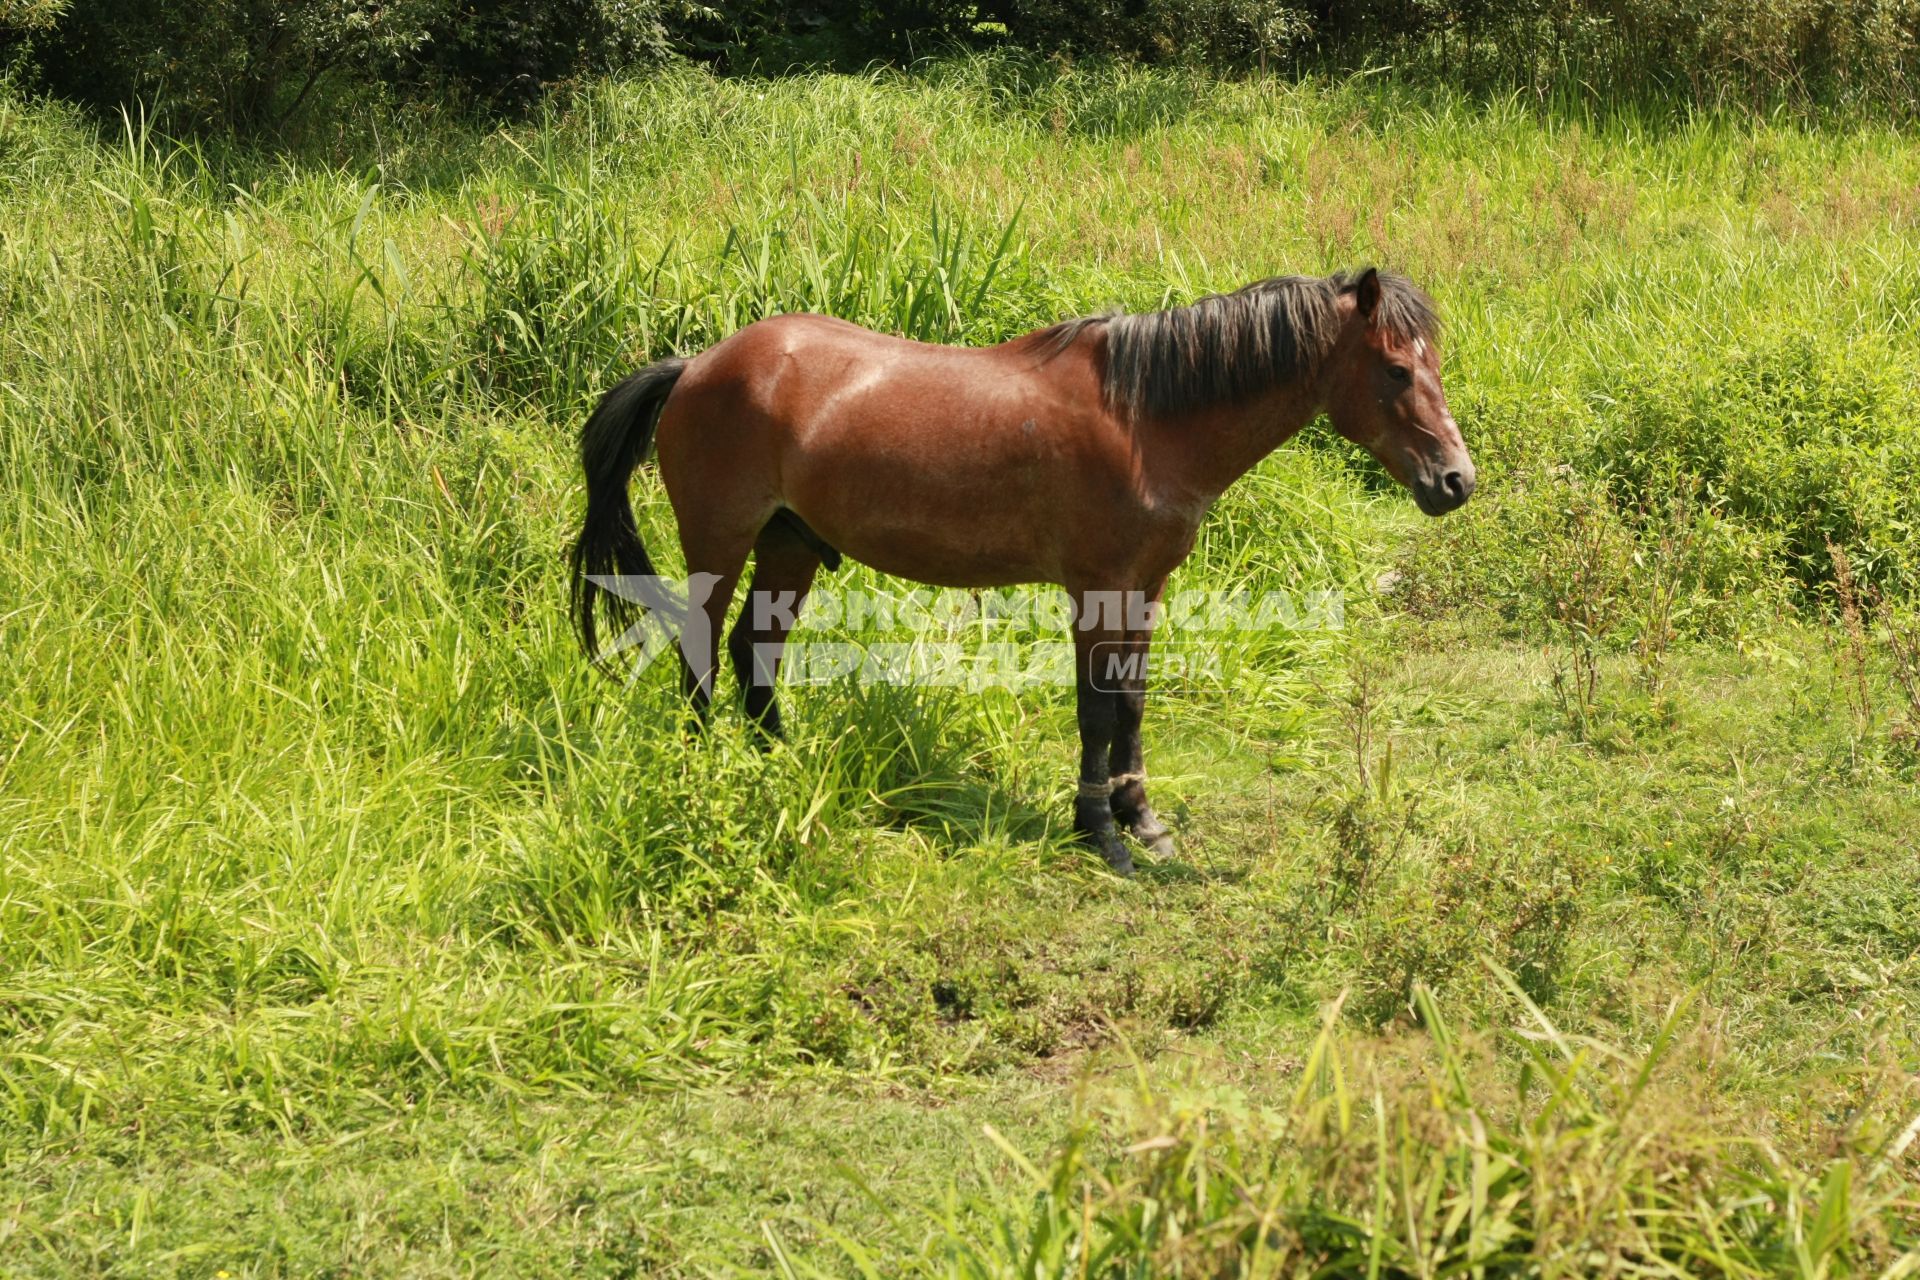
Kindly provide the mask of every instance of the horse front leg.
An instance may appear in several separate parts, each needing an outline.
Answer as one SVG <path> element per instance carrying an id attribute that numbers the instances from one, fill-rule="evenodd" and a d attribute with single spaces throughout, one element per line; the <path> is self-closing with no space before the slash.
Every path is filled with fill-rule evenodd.
<path id="1" fill-rule="evenodd" d="M 1110 804 L 1116 822 L 1157 857 L 1171 857 L 1175 851 L 1171 833 L 1155 814 L 1147 798 L 1141 729 L 1144 715 L 1151 634 L 1165 584 L 1163 579 L 1137 600 L 1127 600 L 1130 610 L 1137 604 L 1142 607 L 1127 617 L 1116 700 L 1116 730 L 1109 760 Z"/>
<path id="2" fill-rule="evenodd" d="M 1077 599 L 1075 637 L 1076 659 L 1076 716 L 1080 738 L 1080 764 L 1074 810 L 1074 830 L 1081 840 L 1099 851 L 1113 871 L 1129 877 L 1134 869 L 1131 855 L 1119 838 L 1111 806 L 1109 764 L 1119 720 L 1119 699 L 1114 681 L 1107 669 L 1118 659 L 1122 634 L 1093 623 Z"/>

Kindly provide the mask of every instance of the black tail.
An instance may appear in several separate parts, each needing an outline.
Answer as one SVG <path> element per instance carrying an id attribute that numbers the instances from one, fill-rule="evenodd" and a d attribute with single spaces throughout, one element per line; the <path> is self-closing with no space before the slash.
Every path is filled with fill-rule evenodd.
<path id="1" fill-rule="evenodd" d="M 588 658 L 598 658 L 596 610 L 602 611 L 618 635 L 635 619 L 635 603 L 592 582 L 590 575 L 653 575 L 655 571 L 638 532 L 628 493 L 629 479 L 651 445 L 661 408 L 685 368 L 685 359 L 666 359 L 639 370 L 606 393 L 583 428 L 580 447 L 587 488 L 587 507 L 582 529 L 571 553 L 571 610 Z"/>

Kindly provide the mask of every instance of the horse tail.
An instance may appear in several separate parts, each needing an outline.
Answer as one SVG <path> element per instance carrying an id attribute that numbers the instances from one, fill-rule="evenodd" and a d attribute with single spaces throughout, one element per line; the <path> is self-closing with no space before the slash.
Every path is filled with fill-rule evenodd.
<path id="1" fill-rule="evenodd" d="M 649 365 L 623 380 L 604 395 L 582 430 L 580 454 L 587 487 L 587 504 L 582 529 L 571 553 L 571 612 L 588 658 L 598 658 L 596 612 L 602 612 L 617 634 L 626 629 L 637 611 L 633 602 L 591 580 L 594 576 L 617 575 L 654 576 L 655 570 L 640 537 L 628 493 L 630 477 L 651 447 L 661 409 L 685 368 L 686 360 L 671 358 Z"/>

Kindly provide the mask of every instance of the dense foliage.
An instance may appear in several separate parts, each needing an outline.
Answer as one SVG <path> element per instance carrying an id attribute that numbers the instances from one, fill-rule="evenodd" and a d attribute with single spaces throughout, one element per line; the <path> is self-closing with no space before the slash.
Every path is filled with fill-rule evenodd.
<path id="1" fill-rule="evenodd" d="M 283 127 L 322 99 L 362 107 L 381 97 L 514 108 L 592 72 L 654 64 L 675 52 L 734 71 L 907 62 L 960 47 L 1008 46 L 1042 56 L 1197 63 L 1233 70 L 1382 71 L 1470 88 L 1574 96 L 1656 95 L 1693 102 L 1869 102 L 1901 114 L 1912 110 L 1920 83 L 1920 0 L 1582 0 L 1564 5 L 1532 0 L 1361 0 L 1357 3 L 1250 0 L 825 0 L 789 6 L 760 0 L 530 0 L 5 0 L 0 3 L 0 51 L 27 82 L 98 106 L 160 100 L 185 123 Z"/>
<path id="2" fill-rule="evenodd" d="M 390 0 L 50 0 L 0 10 L 0 50 L 10 51 L 16 74 L 55 93 L 98 107 L 118 107 L 138 100 L 165 105 L 181 125 L 211 124 L 248 129 L 279 128 L 316 105 L 378 102 L 380 88 L 395 96 L 502 107 L 525 106 L 553 86 L 581 75 L 660 60 L 668 46 L 657 0 Z"/>

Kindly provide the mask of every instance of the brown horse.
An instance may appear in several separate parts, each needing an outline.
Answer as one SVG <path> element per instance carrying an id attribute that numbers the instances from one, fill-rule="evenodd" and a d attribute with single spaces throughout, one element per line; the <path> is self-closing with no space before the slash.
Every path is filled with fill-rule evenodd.
<path id="1" fill-rule="evenodd" d="M 627 496 L 629 478 L 651 444 L 676 518 L 688 574 L 713 574 L 699 645 L 682 645 L 684 688 L 703 716 L 710 698 L 722 624 L 750 552 L 752 595 L 727 641 L 752 720 L 777 735 L 773 682 L 793 608 L 754 609 L 753 599 L 803 600 L 822 561 L 837 567 L 841 552 L 887 573 L 945 587 L 1059 584 L 1074 597 L 1080 769 L 1074 829 L 1124 875 L 1133 864 L 1115 823 L 1161 856 L 1173 843 L 1146 800 L 1141 744 L 1146 648 L 1156 610 L 1105 606 L 1117 596 L 1157 606 L 1170 573 L 1189 554 L 1208 507 L 1239 477 L 1323 410 L 1339 433 L 1367 448 L 1430 516 L 1458 508 L 1474 490 L 1475 471 L 1441 390 L 1433 304 L 1406 279 L 1372 270 L 1327 278 L 1277 277 L 1167 311 L 1082 318 L 980 350 L 915 343 L 814 314 L 762 319 L 692 359 L 664 359 L 609 390 L 584 428 L 581 449 L 589 496 L 583 528 L 572 555 L 574 611 L 589 656 L 596 652 L 596 607 L 623 626 L 631 606 L 594 580 L 605 575 L 653 575 Z M 1096 654 L 1137 653 L 1117 687 L 1098 678 Z"/>

